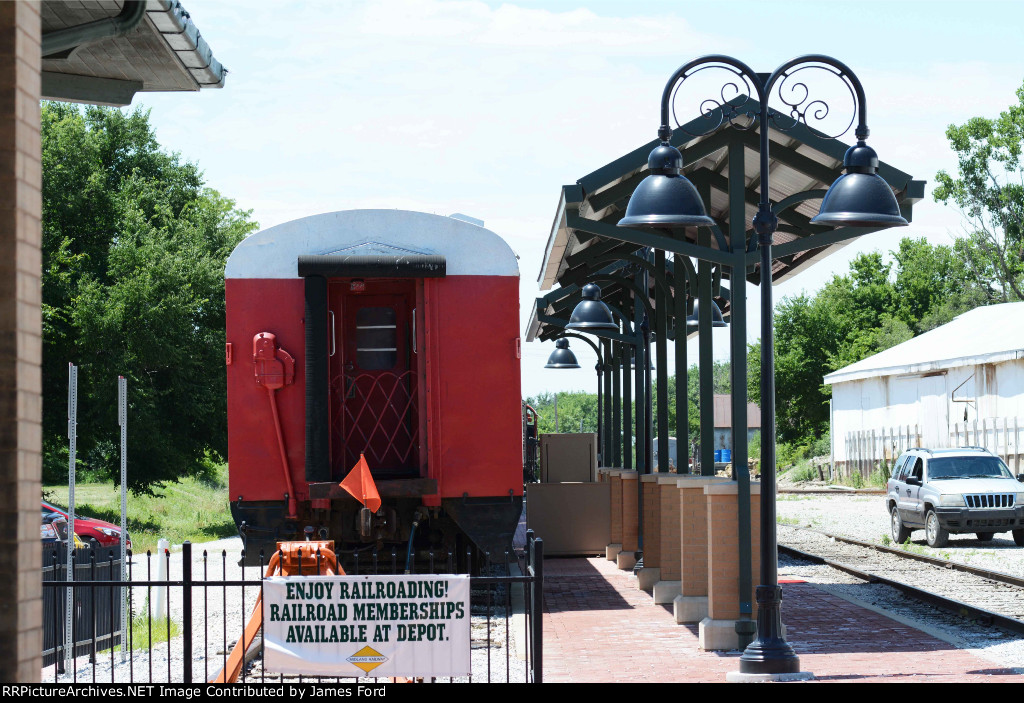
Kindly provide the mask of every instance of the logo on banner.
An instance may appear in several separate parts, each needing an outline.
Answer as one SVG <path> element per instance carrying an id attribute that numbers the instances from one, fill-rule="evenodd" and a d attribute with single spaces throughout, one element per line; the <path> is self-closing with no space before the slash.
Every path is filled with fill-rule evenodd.
<path id="1" fill-rule="evenodd" d="M 348 661 L 368 674 L 389 659 L 369 646 L 365 646 L 360 650 L 346 659 Z"/>

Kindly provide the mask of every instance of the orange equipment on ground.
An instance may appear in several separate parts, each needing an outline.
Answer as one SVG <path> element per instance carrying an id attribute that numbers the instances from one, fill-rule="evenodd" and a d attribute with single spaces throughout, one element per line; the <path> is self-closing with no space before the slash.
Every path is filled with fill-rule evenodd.
<path id="1" fill-rule="evenodd" d="M 333 540 L 320 541 L 280 542 L 267 567 L 266 576 L 327 575 L 346 575 L 338 566 Z M 243 667 L 245 654 L 262 626 L 262 601 L 260 595 L 256 601 L 253 612 L 245 628 L 242 636 L 232 650 L 223 669 L 210 683 L 233 683 L 237 681 Z"/>

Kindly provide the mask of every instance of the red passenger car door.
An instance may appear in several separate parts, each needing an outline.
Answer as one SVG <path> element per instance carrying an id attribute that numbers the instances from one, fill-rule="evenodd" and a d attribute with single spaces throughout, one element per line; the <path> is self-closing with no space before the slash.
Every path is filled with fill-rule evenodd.
<path id="1" fill-rule="evenodd" d="M 331 294 L 331 309 L 336 318 L 335 353 L 331 359 L 332 463 L 334 476 L 344 476 L 363 453 L 374 476 L 381 478 L 419 475 L 418 401 L 414 335 L 415 288 L 411 280 L 382 280 L 362 282 L 338 281 Z"/>

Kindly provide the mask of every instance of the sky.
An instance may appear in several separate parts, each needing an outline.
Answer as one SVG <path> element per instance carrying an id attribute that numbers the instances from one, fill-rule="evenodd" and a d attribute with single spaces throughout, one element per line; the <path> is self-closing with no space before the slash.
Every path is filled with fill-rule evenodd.
<path id="1" fill-rule="evenodd" d="M 929 183 L 910 227 L 866 236 L 774 289 L 776 304 L 786 296 L 815 292 L 860 252 L 893 250 L 904 235 L 946 245 L 963 232 L 963 218 L 955 208 L 934 203 L 931 193 L 938 170 L 956 171 L 956 160 L 944 136 L 945 128 L 977 116 L 994 117 L 1014 103 L 1024 80 L 1020 38 L 1024 33 L 1024 2 L 727 2 L 484 2 L 476 0 L 385 0 L 270 3 L 228 0 L 182 0 L 200 31 L 229 73 L 224 88 L 191 94 L 138 94 L 133 104 L 150 110 L 160 144 L 202 167 L 208 184 L 247 209 L 264 228 L 311 214 L 357 208 L 390 208 L 471 215 L 505 239 L 519 256 L 521 330 L 539 290 L 537 280 L 562 185 L 571 183 L 656 137 L 663 84 L 679 65 L 704 54 L 728 54 L 765 73 L 801 54 L 823 53 L 847 63 L 864 85 L 871 145 L 885 162 Z M 542 369 L 553 343 L 523 344 L 523 396 L 562 390 L 596 391 L 593 354 L 584 343 L 573 344 L 583 368 L 575 372 Z M 748 341 L 759 338 L 758 289 L 748 285 Z M 715 358 L 728 359 L 728 329 L 714 335 Z"/>

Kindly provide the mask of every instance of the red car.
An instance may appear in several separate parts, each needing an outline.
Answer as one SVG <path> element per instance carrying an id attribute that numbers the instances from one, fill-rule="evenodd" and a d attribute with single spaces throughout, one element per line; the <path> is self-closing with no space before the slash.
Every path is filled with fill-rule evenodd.
<path id="1" fill-rule="evenodd" d="M 120 527 L 105 521 L 76 515 L 75 522 L 75 533 L 79 538 L 93 549 L 106 549 L 119 548 L 121 531 Z M 43 514 L 58 513 L 67 519 L 68 515 L 67 511 L 45 501 L 41 501 L 41 510 Z M 130 535 L 126 533 L 126 546 L 130 551 L 132 547 Z"/>

